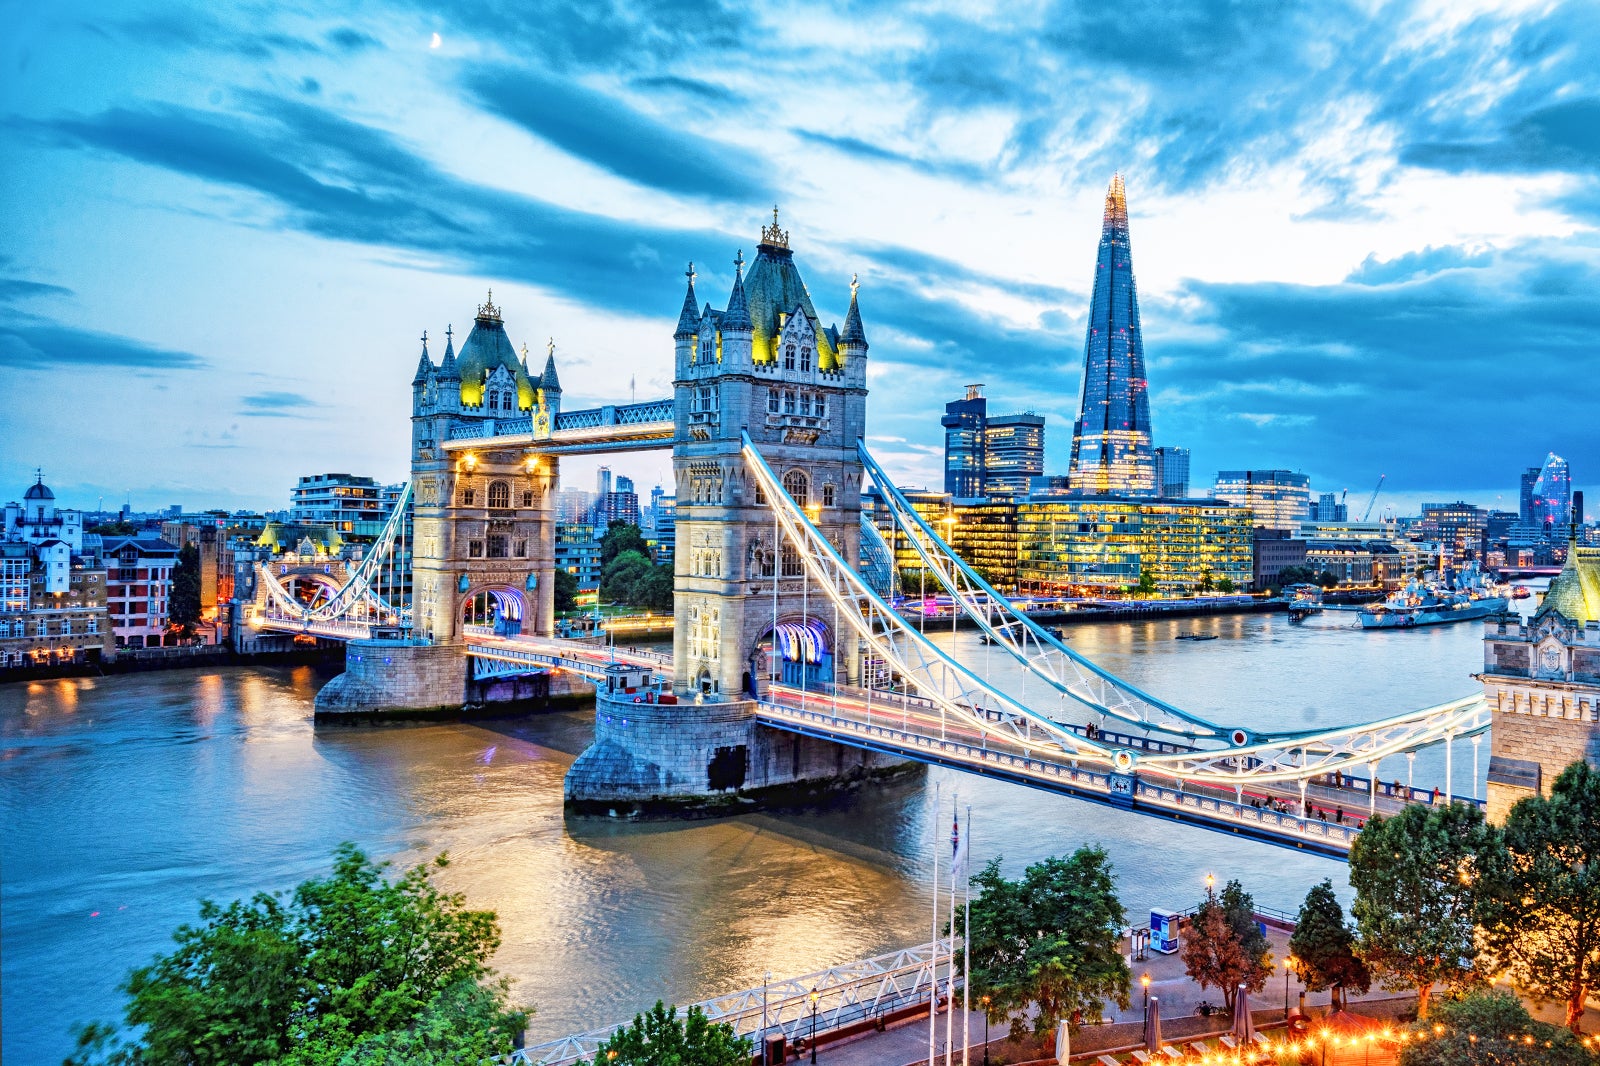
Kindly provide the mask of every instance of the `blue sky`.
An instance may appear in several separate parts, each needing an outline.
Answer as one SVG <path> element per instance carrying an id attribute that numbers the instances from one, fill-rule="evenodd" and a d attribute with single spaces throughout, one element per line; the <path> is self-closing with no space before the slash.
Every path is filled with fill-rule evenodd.
<path id="1" fill-rule="evenodd" d="M 1030 408 L 1048 416 L 1049 467 L 1065 472 L 1103 189 L 1115 169 L 1127 177 L 1157 443 L 1191 447 L 1197 484 L 1228 466 L 1291 467 L 1363 503 L 1381 473 L 1392 504 L 1458 496 L 1515 509 L 1518 472 L 1556 450 L 1600 509 L 1596 367 L 1600 329 L 1600 8 L 1590 4 L 1124 2 L 851 4 L 379 2 L 143 5 L 124 1 L 12 6 L 0 55 L 0 182 L 7 239 L 0 247 L 0 383 L 8 400 L 0 495 L 19 494 L 36 464 L 69 502 L 282 507 L 297 475 L 334 469 L 402 479 L 419 334 L 464 329 L 490 285 L 514 341 L 538 352 L 554 337 L 568 407 L 666 394 L 685 261 L 696 261 L 702 298 L 724 300 L 734 260 L 777 202 L 821 316 L 841 321 L 855 272 L 871 348 L 870 435 L 887 466 L 910 483 L 938 482 L 940 405 L 969 381 L 986 381 L 993 410 Z M 666 472 L 663 456 L 616 461 L 648 486 Z M 592 464 L 567 463 L 568 480 L 586 484 Z"/>

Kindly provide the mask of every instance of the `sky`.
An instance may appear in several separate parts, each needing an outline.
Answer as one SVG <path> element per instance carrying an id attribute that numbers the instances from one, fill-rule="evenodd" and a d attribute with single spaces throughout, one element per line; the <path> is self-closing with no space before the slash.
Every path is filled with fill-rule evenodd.
<path id="1" fill-rule="evenodd" d="M 1558 452 L 1600 511 L 1600 60 L 1600 5 L 1181 1 L 747 4 L 444 0 L 241 4 L 66 3 L 8 6 L 0 52 L 0 394 L 5 395 L 0 497 L 19 496 L 38 466 L 66 506 L 284 508 L 297 476 L 336 470 L 398 481 L 406 477 L 410 386 L 423 334 L 464 333 L 491 286 L 513 342 L 539 354 L 553 338 L 567 409 L 669 394 L 673 333 L 690 259 L 701 298 L 724 306 L 738 250 L 749 256 L 775 203 L 823 322 L 842 322 L 855 274 L 870 353 L 869 445 L 904 484 L 940 484 L 942 404 L 981 380 L 995 412 L 1028 409 L 1047 416 L 1047 471 L 1066 472 L 1103 194 L 1114 171 L 1127 183 L 1156 444 L 1190 447 L 1197 487 L 1224 467 L 1292 468 L 1361 507 L 1384 474 L 1379 510 L 1456 497 L 1515 511 L 1519 472 Z M 657 452 L 612 461 L 646 487 L 667 479 L 668 457 Z M 594 462 L 568 460 L 564 480 L 592 486 Z"/>

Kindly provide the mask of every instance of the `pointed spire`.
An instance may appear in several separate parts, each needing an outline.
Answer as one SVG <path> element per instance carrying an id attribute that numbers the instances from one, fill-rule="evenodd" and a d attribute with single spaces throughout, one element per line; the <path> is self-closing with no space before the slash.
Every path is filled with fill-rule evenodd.
<path id="1" fill-rule="evenodd" d="M 1126 232 L 1128 225 L 1128 215 L 1125 185 L 1119 171 L 1114 173 L 1106 193 L 1103 230 L 1107 232 L 1116 229 Z"/>
<path id="2" fill-rule="evenodd" d="M 723 330 L 737 330 L 750 331 L 754 329 L 750 315 L 742 277 L 743 257 L 741 248 L 735 260 L 736 274 L 726 313 L 723 316 L 721 324 Z"/>
<path id="3" fill-rule="evenodd" d="M 853 274 L 851 284 L 851 301 L 840 339 L 841 345 L 857 346 L 863 350 L 868 348 L 860 315 L 857 296 L 859 287 L 858 276 Z"/>
<path id="4" fill-rule="evenodd" d="M 445 355 L 439 368 L 438 375 L 441 379 L 461 380 L 453 346 L 453 326 L 447 326 L 447 346 Z"/>
<path id="5" fill-rule="evenodd" d="M 528 348 L 525 341 L 521 347 L 520 356 L 520 362 L 522 370 L 525 375 L 529 375 L 528 354 Z"/>
<path id="6" fill-rule="evenodd" d="M 692 260 L 684 273 L 687 279 L 687 291 L 675 333 L 675 338 L 697 333 L 699 326 L 699 315 L 693 281 L 697 277 Z"/>
<path id="7" fill-rule="evenodd" d="M 418 367 L 412 383 L 415 386 L 423 384 L 433 372 L 433 368 L 427 346 L 427 334 L 425 330 L 421 336 L 422 346 Z"/>
<path id="8" fill-rule="evenodd" d="M 554 358 L 555 345 L 552 336 L 547 343 L 547 361 L 540 380 L 540 387 L 547 392 L 559 393 L 561 388 L 557 374 Z"/>

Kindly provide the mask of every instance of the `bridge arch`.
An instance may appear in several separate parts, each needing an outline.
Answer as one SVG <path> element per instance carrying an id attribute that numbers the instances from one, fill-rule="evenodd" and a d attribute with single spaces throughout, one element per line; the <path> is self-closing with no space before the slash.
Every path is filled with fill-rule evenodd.
<path id="1" fill-rule="evenodd" d="M 829 625 L 817 618 L 798 616 L 780 619 L 776 627 L 767 626 L 753 646 L 747 661 L 745 692 L 755 692 L 760 685 L 770 682 L 774 674 L 773 655 L 777 657 L 777 675 L 779 683 L 794 686 L 832 683 L 835 678 L 834 635 Z"/>
<path id="2" fill-rule="evenodd" d="M 504 583 L 491 583 L 469 588 L 461 599 L 460 614 L 462 627 L 480 627 L 500 636 L 513 636 L 521 634 L 528 615 L 527 599 L 523 591 Z"/>

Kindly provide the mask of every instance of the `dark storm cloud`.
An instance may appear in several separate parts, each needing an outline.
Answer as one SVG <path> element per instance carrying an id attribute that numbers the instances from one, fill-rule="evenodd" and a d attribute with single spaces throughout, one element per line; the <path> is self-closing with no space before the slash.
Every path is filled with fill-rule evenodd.
<path id="1" fill-rule="evenodd" d="M 31 317 L 0 319 L 0 365 L 12 370 L 51 370 L 90 367 L 102 367 L 137 370 L 192 370 L 207 366 L 206 361 L 190 353 L 153 347 L 125 337 L 83 330 Z"/>
<path id="2" fill-rule="evenodd" d="M 537 70 L 503 67 L 475 68 L 465 78 L 467 88 L 485 108 L 569 153 L 637 184 L 684 195 L 721 200 L 770 200 L 770 189 L 758 178 L 749 151 L 709 140 L 645 115 L 613 97 Z"/>

